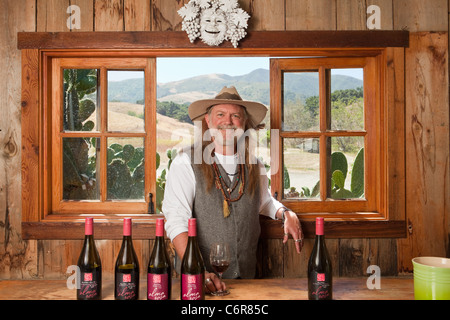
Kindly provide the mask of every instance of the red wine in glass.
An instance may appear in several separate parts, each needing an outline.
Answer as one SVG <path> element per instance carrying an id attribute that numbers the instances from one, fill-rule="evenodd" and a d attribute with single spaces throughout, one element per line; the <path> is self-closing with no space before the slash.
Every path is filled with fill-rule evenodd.
<path id="1" fill-rule="evenodd" d="M 222 281 L 222 275 L 228 268 L 230 259 L 229 246 L 225 243 L 217 243 L 212 245 L 210 252 L 210 263 L 215 272 L 219 275 L 220 280 Z M 231 293 L 227 290 L 222 290 L 220 291 L 211 292 L 212 295 L 221 296 Z"/>
<path id="2" fill-rule="evenodd" d="M 222 274 L 228 269 L 229 265 L 229 261 L 225 260 L 216 260 L 211 263 L 211 265 L 214 271 L 219 274 Z"/>

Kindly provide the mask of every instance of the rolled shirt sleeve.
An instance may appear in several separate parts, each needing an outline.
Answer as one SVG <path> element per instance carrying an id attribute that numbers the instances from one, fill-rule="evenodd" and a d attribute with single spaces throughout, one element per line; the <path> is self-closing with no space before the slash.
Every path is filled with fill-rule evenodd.
<path id="1" fill-rule="evenodd" d="M 263 163 L 259 162 L 260 169 L 261 175 L 260 173 L 261 186 L 260 190 L 261 194 L 260 213 L 262 215 L 267 216 L 273 219 L 276 219 L 276 213 L 279 208 L 284 207 L 284 205 L 273 197 L 272 196 L 268 187 L 268 178 L 266 173 L 265 175 L 265 169 Z"/>
<path id="2" fill-rule="evenodd" d="M 173 161 L 167 176 L 163 203 L 162 208 L 163 213 L 166 219 L 165 227 L 167 236 L 172 240 L 179 234 L 184 232 L 188 232 L 188 221 L 192 216 L 192 211 L 195 194 L 195 176 L 191 166 L 189 157 L 184 153 L 180 153 Z"/>

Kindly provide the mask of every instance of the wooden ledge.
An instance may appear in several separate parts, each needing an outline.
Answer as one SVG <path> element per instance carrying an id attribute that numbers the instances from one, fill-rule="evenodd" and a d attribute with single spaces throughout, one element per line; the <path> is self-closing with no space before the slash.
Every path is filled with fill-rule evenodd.
<path id="1" fill-rule="evenodd" d="M 332 221 L 325 221 L 325 233 L 327 238 L 401 238 L 406 237 L 406 221 L 390 221 L 382 220 L 378 221 L 370 220 L 351 221 L 341 220 L 336 220 Z M 39 222 L 22 222 L 22 239 L 56 240 L 69 240 L 84 239 L 84 219 L 69 221 L 47 220 Z M 121 240 L 122 236 L 123 225 L 121 219 L 110 220 L 94 219 L 94 230 L 96 239 Z M 162 215 L 156 215 L 147 219 L 133 219 L 133 238 L 137 240 L 154 239 L 155 231 L 155 219 Z M 281 222 L 262 216 L 260 217 L 261 231 L 261 238 L 266 239 L 283 239 L 284 233 Z M 314 238 L 315 234 L 315 223 L 313 219 L 301 220 L 302 228 L 306 238 Z"/>
<path id="2" fill-rule="evenodd" d="M 18 32 L 18 49 L 176 49 L 199 48 L 212 48 L 198 39 L 194 43 L 190 43 L 186 33 L 182 31 L 139 31 L 134 32 Z M 237 49 L 255 48 L 342 48 L 370 48 L 409 47 L 409 32 L 402 30 L 375 30 L 361 31 L 256 31 L 248 32 L 247 36 L 241 40 Z M 217 47 L 234 49 L 228 40 Z"/>

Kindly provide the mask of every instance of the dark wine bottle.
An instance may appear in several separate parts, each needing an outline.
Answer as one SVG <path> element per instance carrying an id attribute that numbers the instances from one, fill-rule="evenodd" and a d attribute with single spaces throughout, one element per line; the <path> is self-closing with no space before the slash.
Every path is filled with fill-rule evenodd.
<path id="1" fill-rule="evenodd" d="M 165 245 L 164 234 L 164 219 L 161 218 L 156 220 L 156 226 L 155 241 L 148 265 L 147 284 L 147 300 L 170 300 L 171 296 L 172 269 Z"/>
<path id="2" fill-rule="evenodd" d="M 115 268 L 115 300 L 135 300 L 139 299 L 139 263 L 132 242 L 131 227 L 132 223 L 131 218 L 125 218 L 123 226 L 123 238 L 122 245 L 117 258 Z"/>
<path id="3" fill-rule="evenodd" d="M 308 264 L 308 298 L 311 300 L 332 300 L 332 267 L 330 258 L 326 247 L 324 235 L 324 219 L 319 217 L 320 218 L 316 218 L 316 233 L 314 246 Z"/>
<path id="4" fill-rule="evenodd" d="M 77 263 L 80 273 L 79 281 L 77 289 L 77 300 L 101 300 L 102 296 L 102 270 L 100 257 L 95 245 L 93 233 L 93 218 L 89 217 L 85 219 L 85 238 L 83 247 Z"/>
<path id="5" fill-rule="evenodd" d="M 194 218 L 190 218 L 188 226 L 188 241 L 181 265 L 181 283 L 180 287 L 181 295 L 181 300 L 204 300 L 205 296 L 204 288 L 205 282 L 205 265 L 198 245 L 196 219 Z"/>

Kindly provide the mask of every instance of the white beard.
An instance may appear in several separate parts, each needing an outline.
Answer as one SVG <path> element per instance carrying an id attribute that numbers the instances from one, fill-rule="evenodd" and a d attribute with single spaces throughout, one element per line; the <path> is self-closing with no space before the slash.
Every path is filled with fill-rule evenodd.
<path id="1" fill-rule="evenodd" d="M 211 46 L 217 46 L 222 43 L 225 39 L 225 36 L 221 34 L 213 35 L 209 34 L 205 31 L 202 31 L 201 34 L 201 38 L 203 42 Z"/>

